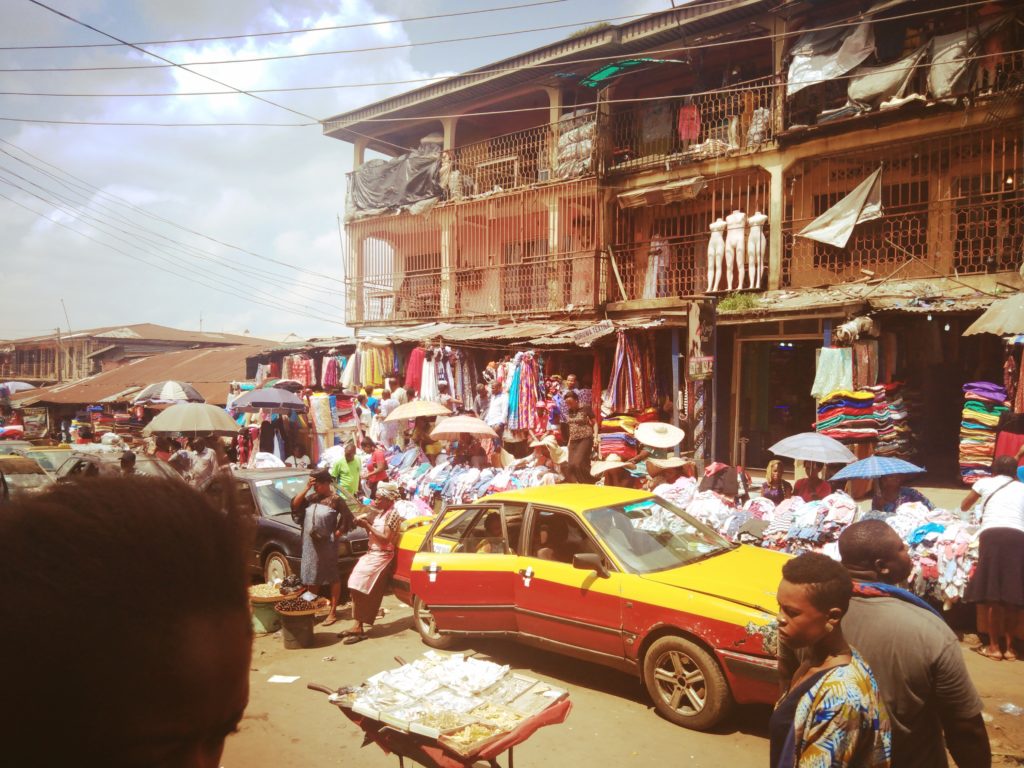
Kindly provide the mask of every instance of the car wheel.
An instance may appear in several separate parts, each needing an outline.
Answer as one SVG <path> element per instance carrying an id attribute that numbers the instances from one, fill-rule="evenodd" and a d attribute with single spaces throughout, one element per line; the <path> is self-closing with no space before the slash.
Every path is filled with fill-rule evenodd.
<path id="1" fill-rule="evenodd" d="M 454 643 L 453 637 L 438 633 L 433 617 L 429 609 L 419 597 L 415 597 L 413 603 L 413 618 L 415 626 L 423 642 L 430 647 L 443 650 L 451 647 Z"/>
<path id="2" fill-rule="evenodd" d="M 272 584 L 279 579 L 282 580 L 290 575 L 292 571 L 287 559 L 282 552 L 274 550 L 267 554 L 264 559 L 263 568 L 263 574 L 265 582 Z"/>
<path id="3" fill-rule="evenodd" d="M 732 707 L 732 697 L 723 673 L 717 662 L 705 649 L 693 642 L 678 636 L 666 636 L 655 641 L 645 654 L 643 669 L 644 684 L 658 711 L 669 720 L 679 725 L 696 730 L 706 730 L 720 722 Z"/>

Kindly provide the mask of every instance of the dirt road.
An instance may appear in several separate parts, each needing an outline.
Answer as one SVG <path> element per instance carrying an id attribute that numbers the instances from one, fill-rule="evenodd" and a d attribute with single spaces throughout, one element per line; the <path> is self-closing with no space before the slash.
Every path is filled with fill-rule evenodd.
<path id="1" fill-rule="evenodd" d="M 386 756 L 374 745 L 361 749 L 361 732 L 320 694 L 306 689 L 306 682 L 318 682 L 333 687 L 359 682 L 378 671 L 396 666 L 395 655 L 410 660 L 427 650 L 412 627 L 410 610 L 389 596 L 384 603 L 389 613 L 376 626 L 372 640 L 345 647 L 336 636 L 346 621 L 328 629 L 317 628 L 315 649 L 285 650 L 281 638 L 273 635 L 255 639 L 250 704 L 239 732 L 229 738 L 222 762 L 224 768 L 312 768 L 344 765 L 371 768 L 397 765 L 397 758 Z M 740 707 L 730 725 L 715 733 L 697 733 L 670 724 L 654 713 L 638 679 L 600 667 L 505 642 L 487 641 L 471 645 L 482 656 L 569 689 L 574 708 L 565 724 L 540 730 L 514 753 L 518 765 L 610 765 L 661 766 L 667 764 L 715 768 L 762 768 L 768 763 L 767 724 L 769 710 L 765 707 Z M 999 706 L 1009 701 L 1024 706 L 1024 663 L 991 662 L 965 650 L 967 662 L 992 717 L 989 728 L 995 752 L 1024 756 L 1024 716 L 1014 717 L 997 712 Z M 274 674 L 300 676 L 293 684 L 271 684 L 266 681 Z M 1003 757 L 1001 765 L 1019 765 L 1018 761 Z"/>

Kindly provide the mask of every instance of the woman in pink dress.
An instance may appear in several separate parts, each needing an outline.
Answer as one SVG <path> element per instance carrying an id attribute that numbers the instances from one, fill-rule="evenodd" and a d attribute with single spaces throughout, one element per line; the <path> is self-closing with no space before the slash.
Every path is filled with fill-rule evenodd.
<path id="1" fill-rule="evenodd" d="M 365 529 L 369 537 L 368 551 L 361 557 L 351 572 L 348 582 L 352 603 L 353 627 L 341 633 L 344 644 L 354 644 L 366 639 L 369 630 L 375 622 L 389 579 L 390 566 L 395 555 L 396 544 L 400 534 L 402 518 L 393 507 L 399 496 L 398 486 L 393 483 L 381 482 L 376 488 L 376 497 L 367 514 L 355 520 L 356 525 Z"/>

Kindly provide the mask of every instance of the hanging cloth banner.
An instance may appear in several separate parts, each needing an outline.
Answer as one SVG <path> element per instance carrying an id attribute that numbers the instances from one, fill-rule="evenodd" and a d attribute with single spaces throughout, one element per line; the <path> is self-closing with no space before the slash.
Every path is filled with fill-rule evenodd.
<path id="1" fill-rule="evenodd" d="M 847 195 L 805 227 L 797 235 L 841 248 L 845 248 L 854 228 L 858 224 L 882 217 L 881 190 L 881 166 Z"/>
<path id="2" fill-rule="evenodd" d="M 927 50 L 927 46 L 922 46 L 911 54 L 897 61 L 875 67 L 859 67 L 851 76 L 848 86 L 848 101 L 865 110 L 876 106 L 887 99 L 903 97 L 912 75 Z"/>

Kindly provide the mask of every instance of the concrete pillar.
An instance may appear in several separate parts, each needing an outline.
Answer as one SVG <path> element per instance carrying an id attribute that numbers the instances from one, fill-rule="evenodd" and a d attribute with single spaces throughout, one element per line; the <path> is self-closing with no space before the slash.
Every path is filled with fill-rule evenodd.
<path id="1" fill-rule="evenodd" d="M 563 105 L 562 92 L 560 88 L 550 87 L 545 87 L 549 101 L 549 130 L 547 147 L 549 178 L 554 180 L 557 161 L 557 138 L 558 132 L 557 128 Z"/>
<path id="2" fill-rule="evenodd" d="M 455 239 L 455 228 L 450 209 L 440 211 L 440 245 L 441 263 L 439 313 L 442 317 L 448 317 L 455 311 L 455 288 L 453 278 L 456 246 Z"/>
<path id="3" fill-rule="evenodd" d="M 348 246 L 348 258 L 345 273 L 348 279 L 348 300 L 345 307 L 351 307 L 354 317 L 346 317 L 346 323 L 359 324 L 365 321 L 365 298 L 366 290 L 364 278 L 364 246 L 365 236 L 361 233 L 349 230 L 347 234 Z"/>
<path id="4" fill-rule="evenodd" d="M 364 137 L 357 137 L 353 143 L 353 170 L 358 170 L 365 161 L 365 151 L 367 147 L 368 139 Z"/>
<path id="5" fill-rule="evenodd" d="M 456 132 L 458 117 L 445 117 L 440 120 L 443 130 L 444 140 L 442 150 L 449 150 L 454 149 L 456 137 Z"/>

